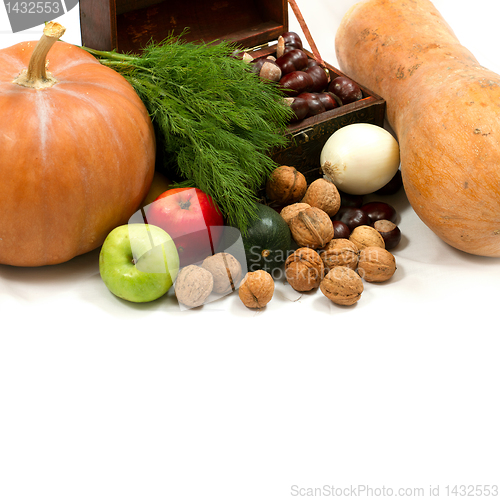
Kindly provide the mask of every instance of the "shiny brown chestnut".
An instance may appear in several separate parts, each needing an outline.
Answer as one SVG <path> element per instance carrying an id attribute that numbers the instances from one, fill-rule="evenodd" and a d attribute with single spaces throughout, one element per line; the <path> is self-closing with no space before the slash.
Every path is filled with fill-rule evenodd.
<path id="1" fill-rule="evenodd" d="M 275 62 L 274 60 L 266 57 L 263 57 L 255 59 L 250 62 L 250 67 L 251 71 L 257 74 L 264 80 L 266 80 L 278 82 L 281 78 L 282 74 L 281 69 Z"/>
<path id="2" fill-rule="evenodd" d="M 375 221 L 384 219 L 396 223 L 397 219 L 397 213 L 394 207 L 389 204 L 385 202 L 379 201 L 373 201 L 365 204 L 361 206 L 361 210 L 363 210 L 368 216 L 371 225 L 373 225 Z"/>
<path id="3" fill-rule="evenodd" d="M 285 97 L 285 101 L 291 108 L 294 113 L 294 115 L 291 120 L 293 122 L 299 121 L 303 119 L 308 115 L 309 111 L 309 107 L 308 102 L 304 99 L 297 97 Z"/>
<path id="4" fill-rule="evenodd" d="M 347 225 L 343 222 L 339 220 L 333 220 L 332 222 L 334 230 L 334 234 L 333 238 L 343 238 L 348 239 L 351 233 L 351 231 Z"/>
<path id="5" fill-rule="evenodd" d="M 396 247 L 400 243 L 401 239 L 401 232 L 399 228 L 396 224 L 389 220 L 381 219 L 374 222 L 374 228 L 378 231 L 384 240 L 386 250 L 390 250 Z"/>
<path id="6" fill-rule="evenodd" d="M 303 71 L 294 71 L 283 76 L 280 80 L 279 85 L 282 91 L 288 96 L 296 96 L 301 93 L 308 92 L 313 83 L 312 77 L 307 73 Z"/>
<path id="7" fill-rule="evenodd" d="M 302 98 L 307 102 L 308 106 L 308 116 L 313 116 L 325 112 L 325 107 L 317 93 L 307 92 L 298 95 L 297 98 Z"/>
<path id="8" fill-rule="evenodd" d="M 359 208 L 363 205 L 364 197 L 363 195 L 356 195 L 344 192 L 339 189 L 339 193 L 341 198 L 341 206 L 346 207 L 352 207 Z"/>
<path id="9" fill-rule="evenodd" d="M 341 100 L 343 104 L 347 104 L 359 100 L 363 98 L 362 92 L 358 84 L 348 78 L 344 76 L 340 76 L 333 79 L 328 86 L 328 90 L 338 96 Z"/>
<path id="10" fill-rule="evenodd" d="M 355 227 L 363 225 L 370 225 L 368 215 L 364 211 L 359 208 L 353 207 L 341 207 L 333 219 L 340 221 L 347 225 L 351 232 Z"/>
<path id="11" fill-rule="evenodd" d="M 277 58 L 275 62 L 279 66 L 284 76 L 295 71 L 304 70 L 307 66 L 309 58 L 306 53 L 300 49 L 294 49 L 290 51 Z"/>
<path id="12" fill-rule="evenodd" d="M 303 48 L 303 44 L 301 38 L 298 34 L 294 32 L 289 31 L 284 33 L 280 36 L 284 39 L 285 47 L 290 47 L 290 46 L 298 49 L 302 49 Z"/>
<path id="13" fill-rule="evenodd" d="M 324 106 L 326 111 L 336 108 L 339 106 L 336 100 L 334 99 L 330 93 L 326 92 L 321 92 L 317 94 L 319 99 L 320 99 Z"/>
<path id="14" fill-rule="evenodd" d="M 403 186 L 401 170 L 398 170 L 391 180 L 384 186 L 375 192 L 375 194 L 382 195 L 390 195 L 394 194 L 399 191 L 399 189 Z"/>
<path id="15" fill-rule="evenodd" d="M 310 92 L 321 92 L 327 88 L 329 82 L 327 74 L 323 68 L 317 64 L 306 67 L 304 71 L 309 74 L 310 74 L 313 80 L 313 85 L 310 89 Z"/>

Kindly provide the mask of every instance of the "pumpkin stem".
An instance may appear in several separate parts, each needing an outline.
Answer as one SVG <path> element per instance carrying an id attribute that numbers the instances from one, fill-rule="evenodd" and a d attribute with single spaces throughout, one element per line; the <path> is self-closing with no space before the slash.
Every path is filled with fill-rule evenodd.
<path id="1" fill-rule="evenodd" d="M 48 53 L 54 44 L 65 33 L 65 28 L 57 22 L 48 22 L 44 28 L 42 36 L 36 45 L 31 56 L 29 63 L 28 68 L 22 71 L 21 74 L 12 82 L 22 86 L 37 89 L 47 88 L 53 86 L 57 81 L 46 69 L 47 63 L 46 58 Z"/>

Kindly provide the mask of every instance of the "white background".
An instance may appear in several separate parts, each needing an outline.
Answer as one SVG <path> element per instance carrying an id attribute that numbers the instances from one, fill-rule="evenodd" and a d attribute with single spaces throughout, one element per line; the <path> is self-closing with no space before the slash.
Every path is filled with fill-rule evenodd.
<path id="1" fill-rule="evenodd" d="M 402 192 L 389 200 L 399 211 L 404 241 L 394 252 L 398 267 L 395 277 L 385 284 L 367 285 L 358 305 L 347 309 L 331 304 L 319 291 L 301 296 L 279 282 L 272 302 L 260 313 L 245 309 L 235 294 L 197 310 L 180 312 L 172 293 L 154 303 L 138 306 L 112 297 L 99 277 L 98 250 L 59 266 L 36 269 L 0 268 L 0 500 L 155 499 L 279 500 L 293 498 L 293 487 L 352 486 L 425 488 L 439 485 L 444 498 L 446 484 L 500 484 L 499 331 L 499 299 L 500 260 L 469 256 L 445 245 L 416 217 Z M 496 0 L 436 0 L 435 4 L 461 40 L 483 64 L 499 72 Z M 333 36 L 343 14 L 354 0 L 305 0 L 298 2 L 324 60 L 336 65 Z M 23 40 L 38 40 L 43 27 L 11 35 L 3 3 L 0 7 L 0 49 Z M 66 26 L 65 42 L 80 44 L 78 8 L 57 20 Z M 292 12 L 289 29 L 300 32 Z"/>

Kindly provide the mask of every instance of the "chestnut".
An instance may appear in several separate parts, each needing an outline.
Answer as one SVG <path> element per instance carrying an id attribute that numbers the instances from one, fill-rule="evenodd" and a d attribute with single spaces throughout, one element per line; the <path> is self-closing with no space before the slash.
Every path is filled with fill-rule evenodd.
<path id="1" fill-rule="evenodd" d="M 309 107 L 308 103 L 305 99 L 297 97 L 285 97 L 285 101 L 291 108 L 294 113 L 294 118 L 293 116 L 292 121 L 299 121 L 303 119 L 308 115 L 309 111 Z"/>
<path id="2" fill-rule="evenodd" d="M 254 59 L 250 63 L 250 69 L 255 73 L 259 75 L 263 80 L 276 81 L 276 82 L 281 79 L 282 73 L 280 67 L 276 64 L 274 60 L 267 57 L 263 57 Z"/>
<path id="3" fill-rule="evenodd" d="M 318 95 L 319 94 L 308 92 L 298 94 L 297 98 L 302 98 L 307 102 L 309 110 L 308 112 L 308 116 L 313 116 L 321 113 L 325 111 L 325 107 Z"/>
<path id="4" fill-rule="evenodd" d="M 295 96 L 299 94 L 304 92 L 308 92 L 309 88 L 313 85 L 313 81 L 311 76 L 307 73 L 303 71 L 294 71 L 283 76 L 280 80 L 279 84 L 281 89 L 289 96 Z"/>
<path id="5" fill-rule="evenodd" d="M 401 232 L 398 226 L 390 220 L 381 219 L 374 222 L 374 227 L 380 234 L 384 240 L 386 251 L 394 248 L 400 243 L 401 239 Z"/>
<path id="6" fill-rule="evenodd" d="M 394 194 L 403 186 L 401 170 L 398 169 L 396 173 L 390 181 L 384 186 L 375 192 L 375 194 L 382 195 L 390 195 Z"/>
<path id="7" fill-rule="evenodd" d="M 362 92 L 358 84 L 348 78 L 344 76 L 340 76 L 333 79 L 330 83 L 328 87 L 328 91 L 333 93 L 339 97 L 343 104 L 347 104 L 359 100 L 363 98 Z"/>
<path id="8" fill-rule="evenodd" d="M 282 37 L 284 41 L 285 47 L 290 47 L 290 46 L 294 48 L 301 49 L 303 48 L 303 44 L 301 38 L 298 34 L 294 32 L 289 31 L 284 33 L 280 36 Z"/>
<path id="9" fill-rule="evenodd" d="M 338 107 L 338 105 L 337 101 L 333 98 L 331 93 L 326 92 L 321 92 L 317 94 L 319 98 L 325 107 L 326 112 L 327 111 Z"/>
<path id="10" fill-rule="evenodd" d="M 317 64 L 306 67 L 307 68 L 303 70 L 307 73 L 312 77 L 313 81 L 313 85 L 310 89 L 310 92 L 322 92 L 328 85 L 328 75 L 322 67 Z"/>
<path id="11" fill-rule="evenodd" d="M 373 225 L 375 221 L 384 219 L 395 223 L 397 219 L 397 213 L 395 209 L 389 204 L 384 202 L 378 201 L 373 201 L 365 204 L 361 206 L 361 210 L 363 210 L 368 216 L 371 225 Z"/>
<path id="12" fill-rule="evenodd" d="M 347 225 L 343 222 L 339 220 L 333 220 L 332 223 L 334 230 L 334 234 L 333 238 L 341 238 L 348 239 L 351 233 L 351 231 Z"/>
<path id="13" fill-rule="evenodd" d="M 342 206 L 332 220 L 340 221 L 347 225 L 350 231 L 352 231 L 356 227 L 363 225 L 370 225 L 370 222 L 368 216 L 361 208 L 351 207 L 342 207 Z"/>
<path id="14" fill-rule="evenodd" d="M 300 49 L 294 49 L 290 51 L 277 58 L 275 62 L 279 66 L 284 76 L 295 71 L 304 70 L 307 66 L 309 58 L 306 53 Z"/>
<path id="15" fill-rule="evenodd" d="M 346 207 L 352 207 L 359 208 L 362 206 L 364 198 L 363 195 L 356 195 L 348 193 L 342 192 L 340 189 L 339 192 L 341 199 L 341 206 Z"/>

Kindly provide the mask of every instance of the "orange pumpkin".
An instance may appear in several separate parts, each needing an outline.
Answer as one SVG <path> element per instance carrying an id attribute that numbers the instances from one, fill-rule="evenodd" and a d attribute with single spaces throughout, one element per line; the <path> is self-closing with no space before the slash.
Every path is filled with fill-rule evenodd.
<path id="1" fill-rule="evenodd" d="M 118 73 L 102 65 L 83 49 L 58 40 L 65 29 L 57 23 L 48 23 L 39 42 L 23 42 L 0 51 L 0 230 L 0 263 L 19 266 L 37 266 L 60 263 L 99 247 L 113 228 L 126 222 L 139 207 L 151 184 L 155 165 L 155 141 L 153 127 L 146 108 L 130 84 Z"/>
<path id="2" fill-rule="evenodd" d="M 461 44 L 434 5 L 428 0 L 369 0 L 355 4 L 346 14 L 336 34 L 336 53 L 341 69 L 352 78 L 385 98 L 388 119 L 399 140 L 403 181 L 409 201 L 424 223 L 448 244 L 468 253 L 496 257 L 500 256 L 500 75 L 481 66 L 472 54 Z"/>

